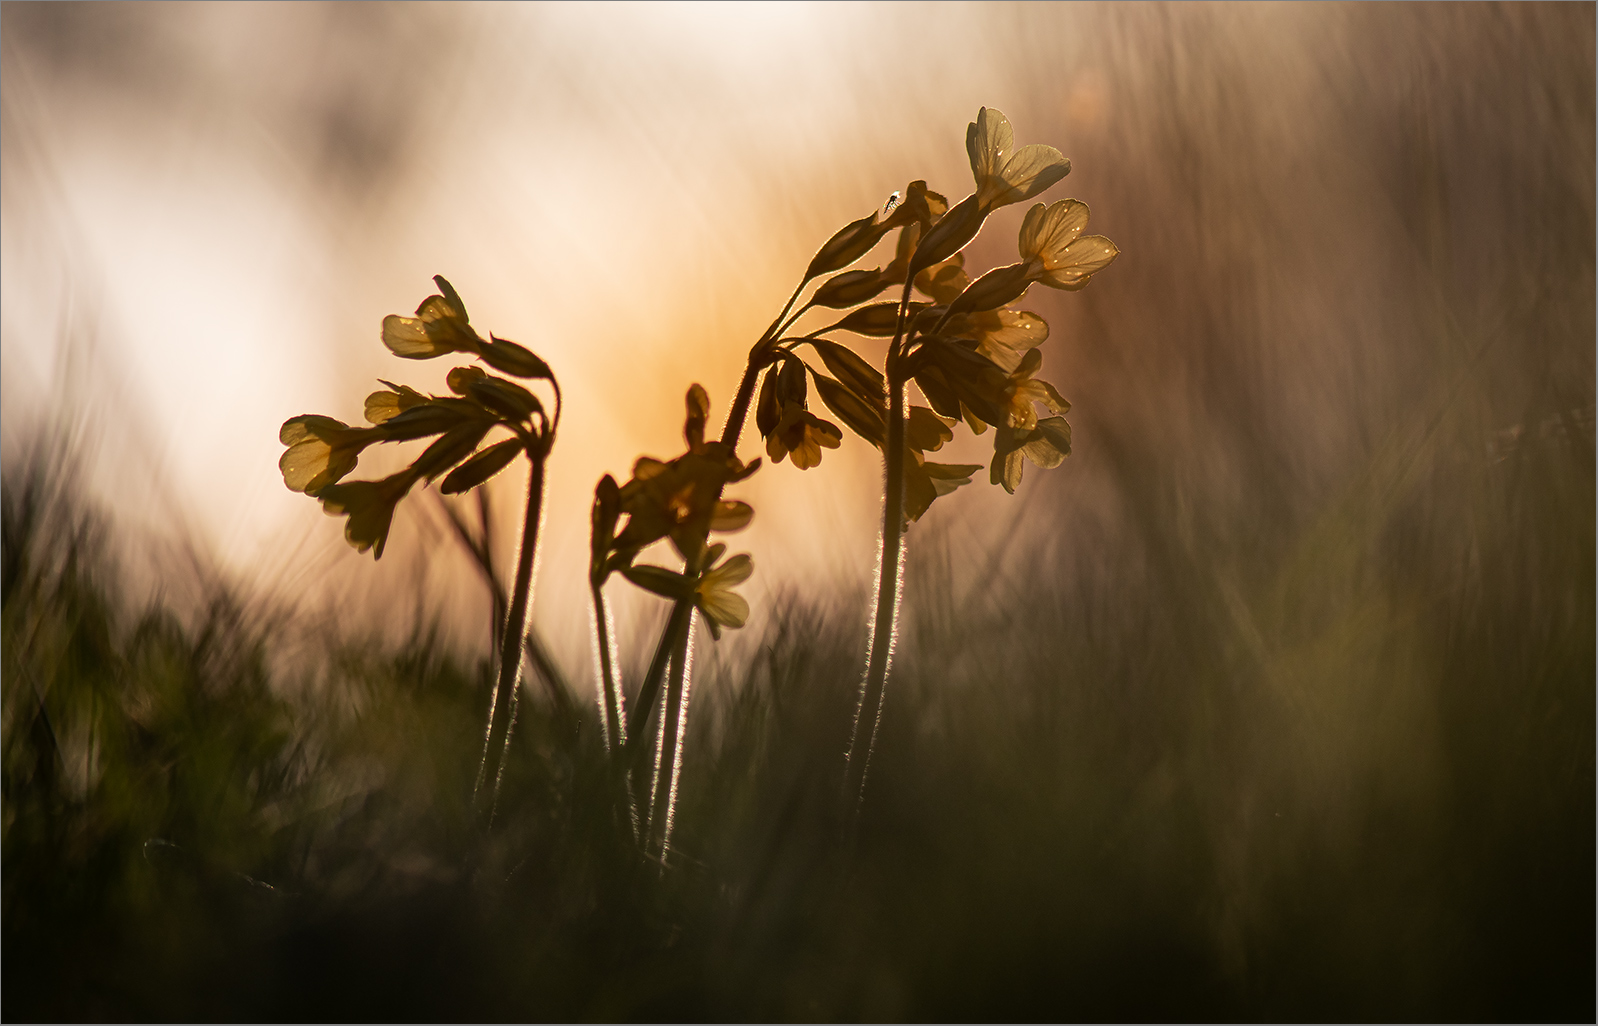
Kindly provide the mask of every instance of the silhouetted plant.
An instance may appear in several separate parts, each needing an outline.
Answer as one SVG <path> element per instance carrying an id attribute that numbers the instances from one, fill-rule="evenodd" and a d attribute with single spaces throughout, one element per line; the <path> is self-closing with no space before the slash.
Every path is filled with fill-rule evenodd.
<path id="1" fill-rule="evenodd" d="M 523 454 L 531 464 L 528 494 L 513 589 L 497 631 L 499 662 L 484 734 L 484 747 L 472 792 L 481 793 L 496 736 L 501 750 L 495 771 L 494 795 L 497 799 L 518 707 L 518 681 L 542 511 L 545 465 L 560 418 L 561 393 L 553 373 L 544 361 L 521 345 L 492 335 L 485 341 L 470 324 L 464 304 L 446 278 L 434 276 L 441 293 L 424 299 L 413 317 L 389 315 L 382 324 L 382 340 L 397 357 L 420 360 L 460 353 L 477 357 L 493 369 L 523 379 L 548 381 L 554 395 L 554 414 L 526 387 L 472 365 L 453 368 L 445 377 L 452 396 L 429 395 L 395 383 L 366 397 L 364 415 L 372 427 L 358 428 L 324 416 L 303 415 L 284 422 L 279 439 L 289 447 L 279 461 L 286 485 L 320 500 L 326 513 L 346 516 L 345 537 L 359 552 L 383 553 L 396 507 L 415 484 L 445 475 L 439 490 L 448 496 L 478 488 Z M 341 481 L 355 467 L 363 449 L 375 443 L 409 441 L 438 436 L 407 468 L 377 481 Z M 507 430 L 511 436 L 479 448 L 495 428 Z"/>
<path id="2" fill-rule="evenodd" d="M 753 573 L 751 557 L 743 553 L 718 564 L 726 545 L 706 545 L 709 531 L 737 531 L 751 522 L 753 510 L 746 502 L 722 500 L 721 489 L 757 471 L 760 460 L 744 466 L 723 441 L 705 442 L 704 433 L 710 405 L 705 389 L 695 383 L 686 394 L 685 453 L 668 463 L 646 456 L 636 461 L 632 478 L 621 487 L 607 474 L 596 488 L 592 524 L 590 587 L 594 613 L 596 654 L 601 680 L 600 699 L 606 746 L 615 755 L 619 782 L 635 774 L 634 793 L 641 791 L 645 744 L 639 743 L 669 667 L 666 706 L 658 724 L 655 765 L 646 809 L 635 814 L 635 822 L 650 848 L 663 854 L 669 839 L 671 813 L 686 715 L 691 614 L 697 607 L 718 639 L 722 627 L 742 627 L 748 617 L 748 603 L 730 589 Z M 637 586 L 676 603 L 630 715 L 615 675 L 611 628 L 602 586 L 617 571 Z M 642 548 L 668 537 L 685 564 L 681 572 L 634 562 Z M 619 533 L 615 530 L 623 513 L 628 521 Z"/>
<path id="3" fill-rule="evenodd" d="M 968 483 L 981 466 L 937 463 L 925 457 L 953 438 L 953 428 L 962 418 L 976 434 L 996 428 L 990 481 L 1013 493 L 1021 480 L 1024 458 L 1044 468 L 1057 467 L 1070 452 L 1069 405 L 1051 384 L 1035 379 L 1049 326 L 1036 314 L 1010 308 L 1035 281 L 1057 289 L 1079 290 L 1119 252 L 1105 236 L 1083 236 L 1089 207 L 1073 198 L 1029 209 L 1018 242 L 1021 260 L 969 280 L 961 253 L 993 210 L 1037 196 L 1067 175 L 1071 164 L 1053 147 L 1034 143 L 1015 150 L 1011 125 L 1000 112 L 983 108 L 968 128 L 966 141 L 976 189 L 954 207 L 917 180 L 879 212 L 842 228 L 816 255 L 803 282 L 852 264 L 894 228 L 900 230 L 894 260 L 881 269 L 843 271 L 823 282 L 800 312 L 781 324 L 784 332 L 809 308 L 855 309 L 834 324 L 800 337 L 763 340 L 766 372 L 757 407 L 756 421 L 774 463 L 791 453 L 800 470 L 819 465 L 822 448 L 837 448 L 842 431 L 807 411 L 807 371 L 822 401 L 847 427 L 885 453 L 884 515 L 877 598 L 848 764 L 848 794 L 862 795 L 891 661 L 903 565 L 903 532 L 939 498 Z M 883 373 L 853 350 L 825 337 L 835 332 L 890 339 Z M 913 380 L 930 406 L 906 406 L 906 385 Z M 898 301 L 865 304 L 891 287 L 903 288 Z M 830 376 L 798 353 L 806 345 Z M 911 301 L 916 290 L 931 302 Z M 1038 403 L 1052 415 L 1039 419 Z"/>
<path id="4" fill-rule="evenodd" d="M 669 462 L 643 456 L 624 486 L 606 474 L 595 488 L 589 578 L 601 724 L 616 774 L 614 795 L 628 806 L 636 837 L 659 856 L 666 852 L 687 712 L 693 610 L 698 609 L 713 634 L 745 624 L 749 606 L 731 587 L 749 578 L 754 566 L 746 553 L 722 561 L 726 546 L 708 544 L 710 532 L 740 530 L 754 515 L 747 502 L 723 500 L 723 489 L 758 470 L 759 458 L 745 465 L 735 451 L 752 402 L 768 458 L 809 470 L 842 441 L 842 428 L 809 410 L 809 383 L 829 411 L 884 454 L 884 516 L 876 602 L 848 760 L 847 792 L 862 795 L 891 660 L 902 579 L 904 530 L 939 498 L 968 483 L 981 466 L 930 461 L 962 419 L 977 434 L 996 429 L 989 480 L 1014 493 L 1027 460 L 1050 469 L 1070 453 L 1069 404 L 1050 383 L 1036 378 L 1049 328 L 1039 315 L 1010 307 L 1034 284 L 1077 290 L 1119 254 L 1107 237 L 1083 235 L 1089 208 L 1074 198 L 1034 206 L 1026 214 L 1018 242 L 1020 261 L 969 279 L 962 252 L 993 210 L 1034 197 L 1069 174 L 1069 160 L 1042 143 L 1015 148 L 1008 119 L 984 107 L 966 133 L 975 191 L 953 206 L 918 179 L 879 210 L 842 227 L 819 249 L 790 298 L 753 347 L 720 439 L 706 441 L 709 397 L 697 383 L 686 394 L 685 453 Z M 321 499 L 328 512 L 347 515 L 346 538 L 381 555 L 395 506 L 414 484 L 450 470 L 443 492 L 469 491 L 525 452 L 533 467 L 516 582 L 499 632 L 500 664 L 476 787 L 480 790 L 496 735 L 503 738 L 495 795 L 511 734 L 546 458 L 560 409 L 552 420 L 527 389 L 474 367 L 458 367 L 447 376 L 454 397 L 429 396 L 396 384 L 367 398 L 368 429 L 314 416 L 293 418 L 283 427 L 285 482 Z M 442 295 L 428 297 L 413 318 L 389 316 L 383 338 L 396 355 L 415 359 L 468 352 L 504 373 L 556 383 L 546 364 L 518 345 L 476 334 L 454 289 L 438 277 Z M 618 571 L 635 585 L 675 603 L 630 711 L 626 704 L 603 586 Z M 368 444 L 440 436 L 408 469 L 378 481 L 340 483 Z M 889 339 L 882 370 L 830 334 Z M 642 549 L 668 537 L 682 562 L 682 570 L 635 563 Z M 895 256 L 884 268 L 845 270 L 896 229 Z M 801 335 L 787 334 L 807 312 L 823 309 L 849 312 L 824 328 Z M 456 519 L 455 527 L 495 586 L 485 551 Z M 508 427 L 515 436 L 476 451 L 489 429 Z M 646 790 L 647 726 L 654 720 L 654 759 Z M 929 405 L 907 405 L 907 386 L 913 380 Z M 892 287 L 901 289 L 898 301 L 872 302 Z M 808 285 L 826 276 L 804 304 L 796 306 Z"/>

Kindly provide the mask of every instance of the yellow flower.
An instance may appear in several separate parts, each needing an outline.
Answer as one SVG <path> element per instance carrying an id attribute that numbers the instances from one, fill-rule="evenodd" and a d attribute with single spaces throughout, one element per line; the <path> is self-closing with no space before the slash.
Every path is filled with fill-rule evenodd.
<path id="1" fill-rule="evenodd" d="M 1088 207 L 1079 201 L 1066 198 L 1051 205 L 1036 204 L 1026 214 L 1018 241 L 1021 262 L 994 269 L 967 285 L 949 303 L 941 324 L 959 323 L 959 319 L 1000 308 L 1020 298 L 1034 281 L 1059 289 L 1078 290 L 1084 287 L 1092 275 L 1112 262 L 1120 252 L 1113 242 L 1102 235 L 1080 236 L 1088 217 Z M 950 275 L 942 286 L 946 295 L 962 280 Z"/>
<path id="2" fill-rule="evenodd" d="M 1042 353 L 1036 349 L 1030 349 L 1008 377 L 1008 384 L 1002 391 L 1002 406 L 1007 422 L 1005 426 L 1027 433 L 1037 427 L 1038 421 L 1034 404 L 1041 403 L 1058 415 L 1070 410 L 1070 404 L 1062 398 L 1052 385 L 1045 381 L 1032 379 L 1042 362 Z"/>
<path id="3" fill-rule="evenodd" d="M 727 484 L 743 480 L 759 469 L 759 459 L 743 465 L 720 441 L 705 442 L 704 432 L 709 410 L 708 395 L 697 383 L 687 393 L 684 436 L 690 450 L 670 463 L 643 456 L 635 463 L 633 477 L 617 491 L 619 510 L 628 514 L 628 524 L 614 540 L 614 552 L 631 553 L 667 536 L 690 566 L 701 552 L 707 530 L 734 531 L 748 525 L 754 511 L 744 502 L 719 500 L 722 488 Z"/>
<path id="4" fill-rule="evenodd" d="M 1059 465 L 1071 452 L 1071 431 L 1069 423 L 1061 416 L 1042 419 L 1028 432 L 1000 426 L 995 433 L 995 455 L 990 468 L 990 482 L 1001 485 L 1013 495 L 1022 478 L 1023 456 L 1045 470 Z"/>
<path id="5" fill-rule="evenodd" d="M 1006 308 L 960 315 L 950 319 L 945 332 L 952 337 L 973 339 L 978 343 L 976 351 L 1008 373 L 1015 371 L 1024 355 L 1046 341 L 1049 336 L 1048 323 L 1034 313 Z"/>
<path id="6" fill-rule="evenodd" d="M 913 273 L 940 263 L 964 247 L 977 234 L 989 213 L 1000 207 L 1030 199 L 1068 175 L 1071 164 L 1055 147 L 1032 143 L 1015 151 L 1012 127 L 1002 113 L 982 107 L 975 122 L 968 124 L 967 149 L 977 191 L 948 210 L 924 234 L 909 268 Z"/>
<path id="7" fill-rule="evenodd" d="M 389 390 L 375 391 L 367 396 L 364 406 L 364 415 L 369 422 L 375 425 L 382 424 L 407 410 L 430 401 L 432 397 L 405 386 L 379 379 L 384 384 L 389 386 Z"/>
<path id="8" fill-rule="evenodd" d="M 818 466 L 822 458 L 822 448 L 838 448 L 841 442 L 841 431 L 836 425 L 821 419 L 805 410 L 801 404 L 790 400 L 784 404 L 780 419 L 767 440 L 767 452 L 773 463 L 781 463 L 786 455 L 792 453 L 794 466 L 802 470 Z"/>
<path id="9" fill-rule="evenodd" d="M 1115 259 L 1119 251 L 1112 241 L 1101 235 L 1081 236 L 1089 215 L 1089 206 L 1075 199 L 1065 199 L 1049 205 L 1038 203 L 1028 211 L 1021 229 L 1018 248 L 1027 268 L 1027 279 L 1058 289 L 1079 290 L 1086 285 L 1091 275 L 1102 269 Z"/>
<path id="10" fill-rule="evenodd" d="M 324 488 L 338 481 L 356 467 L 361 451 L 367 446 L 384 438 L 383 432 L 376 428 L 353 428 L 332 418 L 314 415 L 305 415 L 287 420 L 280 430 L 280 441 L 289 447 L 278 462 L 286 485 L 290 490 L 315 496 Z"/>
<path id="11" fill-rule="evenodd" d="M 616 538 L 616 550 L 636 550 L 668 536 L 684 559 L 690 561 L 701 545 L 706 530 L 733 531 L 747 525 L 754 512 L 746 503 L 718 499 L 723 484 L 751 474 L 754 467 L 736 469 L 726 461 L 690 453 L 668 463 L 643 456 L 636 462 L 633 479 L 619 489 L 619 509 L 629 515 L 628 524 Z"/>
<path id="12" fill-rule="evenodd" d="M 705 618 L 715 638 L 719 640 L 721 627 L 740 628 L 747 622 L 750 609 L 747 601 L 731 589 L 749 578 L 753 571 L 752 558 L 747 554 L 737 554 L 718 567 L 704 571 L 694 588 L 694 603 Z M 725 550 L 725 546 L 719 543 L 707 549 L 707 563 L 713 563 Z"/>
<path id="13" fill-rule="evenodd" d="M 391 314 L 383 319 L 382 340 L 395 355 L 409 359 L 428 359 L 454 352 L 479 353 L 485 343 L 470 325 L 464 305 L 455 291 L 442 276 L 434 276 L 443 294 L 428 297 L 417 308 L 415 318 Z"/>
<path id="14" fill-rule="evenodd" d="M 344 530 L 346 539 L 359 553 L 374 549 L 374 558 L 381 558 L 390 529 L 395 508 L 419 477 L 413 469 L 406 469 L 379 481 L 357 481 L 326 486 L 318 495 L 327 515 L 344 515 L 349 517 Z"/>
<path id="15" fill-rule="evenodd" d="M 976 121 L 968 125 L 967 150 L 977 189 L 977 206 L 984 214 L 1000 207 L 1032 198 L 1065 177 L 1070 172 L 1070 162 L 1054 147 L 1041 144 L 1030 144 L 1013 151 L 1013 130 L 1007 118 L 999 111 L 981 108 Z"/>
<path id="16" fill-rule="evenodd" d="M 936 499 L 950 493 L 971 481 L 971 475 L 981 469 L 980 465 L 950 465 L 927 461 L 922 453 L 910 448 L 905 463 L 905 517 L 907 521 L 916 522 Z"/>

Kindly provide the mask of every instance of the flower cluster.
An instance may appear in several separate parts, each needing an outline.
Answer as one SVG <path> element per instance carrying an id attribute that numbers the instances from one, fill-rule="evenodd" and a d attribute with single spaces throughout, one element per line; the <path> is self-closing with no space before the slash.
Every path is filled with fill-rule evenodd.
<path id="1" fill-rule="evenodd" d="M 353 427 L 327 416 L 307 415 L 291 418 L 281 426 L 280 441 L 288 447 L 278 462 L 287 487 L 320 499 L 327 514 L 346 516 L 345 539 L 361 553 L 370 549 L 380 559 L 386 544 L 396 506 L 417 482 L 443 477 L 441 492 L 459 494 L 486 482 L 522 454 L 543 456 L 551 441 L 554 423 L 539 399 L 525 386 L 470 365 L 451 369 L 446 380 L 452 395 L 432 395 L 389 382 L 366 398 L 364 413 L 370 427 Z M 440 293 L 424 300 L 413 317 L 391 315 L 383 320 L 382 339 L 395 355 L 409 359 L 427 359 L 455 353 L 474 355 L 495 370 L 524 379 L 555 381 L 545 361 L 518 344 L 491 336 L 485 341 L 470 324 L 464 304 L 447 279 L 435 277 Z M 374 443 L 412 441 L 427 438 L 435 439 L 407 468 L 377 481 L 342 481 L 355 468 L 363 450 Z M 479 449 L 491 430 L 507 429 L 511 436 Z"/>
<path id="2" fill-rule="evenodd" d="M 977 434 L 996 428 L 989 479 L 1012 493 L 1020 483 L 1025 458 L 1044 468 L 1057 466 L 1070 451 L 1069 405 L 1051 384 L 1037 378 L 1049 326 L 1037 314 L 1012 308 L 1033 283 L 1077 291 L 1119 254 L 1113 242 L 1100 235 L 1084 235 L 1088 206 L 1072 198 L 1033 206 L 1025 216 L 1018 242 L 1020 261 L 970 280 L 961 251 L 993 210 L 1032 198 L 1067 176 L 1071 164 L 1056 149 L 1039 143 L 1015 148 L 1012 127 L 1000 112 L 984 108 L 967 130 L 967 148 L 976 189 L 955 206 L 917 180 L 884 210 L 846 226 L 816 254 L 806 279 L 845 268 L 891 230 L 899 232 L 894 260 L 882 269 L 842 271 L 823 281 L 801 312 L 819 307 L 851 311 L 825 329 L 775 342 L 756 408 L 757 424 L 774 463 L 790 453 L 800 470 L 819 464 L 823 449 L 839 446 L 841 428 L 808 411 L 807 374 L 823 404 L 849 429 L 879 449 L 888 444 L 889 380 L 913 380 L 929 405 L 906 410 L 903 457 L 906 518 L 917 520 L 935 499 L 969 482 L 980 466 L 931 462 L 926 457 L 953 437 L 952 428 L 962 420 Z M 830 337 L 839 333 L 893 341 L 885 374 L 850 348 Z M 884 290 L 898 286 L 905 294 L 899 302 L 871 302 Z"/>
<path id="3" fill-rule="evenodd" d="M 592 526 L 590 580 L 596 588 L 617 571 L 636 585 L 664 597 L 692 601 L 701 611 L 718 639 L 721 627 L 743 627 L 749 606 L 729 589 L 751 575 L 753 563 L 747 555 L 735 556 L 720 567 L 713 566 L 726 549 L 722 544 L 707 545 L 708 533 L 738 531 L 751 522 L 754 509 L 745 502 L 720 498 L 725 485 L 742 481 L 759 469 L 759 458 L 745 465 L 720 441 L 705 441 L 704 433 L 709 411 L 708 394 L 696 383 L 687 391 L 684 435 L 688 450 L 669 462 L 643 456 L 635 462 L 632 479 L 620 486 L 607 474 L 596 488 Z M 643 547 L 668 538 L 686 565 L 683 573 L 634 562 Z M 618 531 L 622 515 L 628 518 Z"/>

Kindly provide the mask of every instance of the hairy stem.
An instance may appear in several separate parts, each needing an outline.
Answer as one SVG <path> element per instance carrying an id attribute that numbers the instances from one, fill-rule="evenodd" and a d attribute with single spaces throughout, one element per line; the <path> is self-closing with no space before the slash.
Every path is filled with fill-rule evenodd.
<path id="1" fill-rule="evenodd" d="M 661 743 L 657 763 L 650 820 L 650 829 L 656 854 L 663 859 L 668 845 L 675 792 L 676 773 L 680 760 L 683 737 L 685 693 L 691 631 L 683 629 L 674 640 L 666 705 L 663 714 Z"/>
<path id="2" fill-rule="evenodd" d="M 846 793 L 857 805 L 863 801 L 865 780 L 885 697 L 885 686 L 893 650 L 902 577 L 904 513 L 904 385 L 901 381 L 891 384 L 891 402 L 886 444 L 884 521 L 878 579 L 877 607 L 871 630 L 871 642 L 866 673 L 861 687 L 848 759 Z"/>
<path id="3" fill-rule="evenodd" d="M 501 640 L 498 674 L 492 691 L 483 752 L 474 788 L 474 801 L 479 797 L 486 776 L 488 757 L 501 724 L 504 747 L 508 747 L 516 704 L 521 661 L 522 640 L 526 627 L 533 568 L 536 555 L 544 485 L 544 452 L 530 447 L 528 454 L 531 465 L 527 504 L 515 579 Z M 495 777 L 495 795 L 496 799 L 506 760 L 502 751 Z"/>
<path id="4" fill-rule="evenodd" d="M 905 380 L 901 347 L 912 281 L 906 280 L 895 337 L 889 349 L 886 364 L 890 404 L 884 450 L 885 478 L 884 511 L 876 612 L 871 627 L 868 661 L 860 692 L 847 764 L 845 794 L 858 810 L 864 796 L 864 786 L 885 696 L 885 687 L 893 651 L 902 576 L 904 518 L 905 438 Z"/>
<path id="5" fill-rule="evenodd" d="M 637 752 L 646 747 L 644 728 L 649 721 L 674 644 L 673 639 L 679 634 L 686 635 L 693 604 L 688 600 L 680 599 L 675 604 L 639 693 L 628 712 L 626 727 L 627 746 Z M 720 440 L 730 451 L 735 451 L 737 442 L 744 426 L 760 372 L 765 364 L 752 356 L 743 375 Z M 636 767 L 640 761 L 636 754 L 631 760 Z M 690 572 L 695 568 L 684 568 Z"/>
<path id="6" fill-rule="evenodd" d="M 613 757 L 619 758 L 625 741 L 621 704 L 614 674 L 609 618 L 600 583 L 593 583 L 591 587 L 598 663 L 602 687 L 602 722 L 604 726 L 606 747 Z"/>
<path id="7" fill-rule="evenodd" d="M 626 729 L 628 759 L 634 779 L 634 793 L 644 793 L 645 754 L 648 748 L 646 728 L 678 636 L 685 633 L 692 607 L 689 603 L 679 602 L 674 607 L 637 697 L 629 712 Z"/>
<path id="8" fill-rule="evenodd" d="M 735 454 L 738 440 L 742 432 L 759 374 L 765 363 L 757 363 L 756 359 L 751 359 L 747 366 L 728 416 L 720 442 L 728 448 L 730 454 Z"/>

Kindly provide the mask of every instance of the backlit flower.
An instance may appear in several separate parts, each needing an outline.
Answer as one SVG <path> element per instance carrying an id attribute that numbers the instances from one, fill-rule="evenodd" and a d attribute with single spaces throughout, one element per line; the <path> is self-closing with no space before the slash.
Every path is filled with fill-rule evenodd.
<path id="1" fill-rule="evenodd" d="M 315 496 L 325 487 L 338 481 L 356 467 L 360 453 L 365 447 L 384 438 L 383 432 L 376 428 L 354 428 L 332 418 L 315 415 L 304 415 L 285 422 L 280 430 L 280 441 L 289 447 L 278 461 L 286 486 L 291 490 Z"/>
<path id="2" fill-rule="evenodd" d="M 1064 417 L 1056 416 L 1040 420 L 1029 432 L 1000 426 L 995 433 L 995 454 L 990 469 L 990 483 L 1000 484 L 1010 493 L 1014 493 L 1021 480 L 1024 467 L 1023 456 L 1043 469 L 1051 469 L 1059 465 L 1071 452 L 1071 429 Z"/>
<path id="3" fill-rule="evenodd" d="M 976 185 L 977 207 L 985 213 L 1003 206 L 1030 199 L 1065 177 L 1070 172 L 1070 162 L 1055 147 L 1034 143 L 1014 150 L 1013 130 L 1007 118 L 999 111 L 982 107 L 976 120 L 967 127 L 967 150 Z"/>
<path id="4" fill-rule="evenodd" d="M 360 553 L 373 549 L 374 558 L 381 558 L 390 529 L 395 508 L 420 475 L 410 468 L 378 481 L 357 481 L 327 486 L 317 494 L 327 515 L 343 515 L 348 517 L 345 529 L 346 540 Z"/>
<path id="5" fill-rule="evenodd" d="M 734 586 L 742 583 L 753 574 L 752 558 L 747 554 L 738 554 L 702 574 L 694 588 L 694 602 L 704 616 L 714 636 L 719 640 L 721 627 L 740 628 L 747 622 L 750 609 L 747 601 L 733 590 Z M 726 548 L 718 543 L 707 552 L 709 562 L 713 562 Z"/>
<path id="6" fill-rule="evenodd" d="M 1055 184 L 1070 172 L 1070 162 L 1055 147 L 1035 143 L 1014 150 L 1013 129 L 1002 113 L 982 107 L 975 122 L 968 124 L 967 148 L 977 191 L 951 208 L 924 233 L 910 268 L 913 273 L 940 263 L 960 250 L 978 233 L 988 214 L 1000 207 L 1030 199 Z"/>
<path id="7" fill-rule="evenodd" d="M 1008 375 L 1008 384 L 1003 391 L 1003 409 L 1007 418 L 1005 426 L 1027 433 L 1039 424 L 1034 405 L 1040 403 L 1047 406 L 1053 414 L 1064 414 L 1071 407 L 1048 382 L 1032 378 L 1042 364 L 1042 353 L 1036 349 L 1031 349 L 1022 358 L 1018 366 Z"/>
<path id="8" fill-rule="evenodd" d="M 618 490 L 619 509 L 630 517 L 626 526 L 614 540 L 616 552 L 634 551 L 668 536 L 684 559 L 692 565 L 702 551 L 707 530 L 736 531 L 749 523 L 754 511 L 745 503 L 719 499 L 724 485 L 745 479 L 759 468 L 759 459 L 743 465 L 720 441 L 704 442 L 704 431 L 709 405 L 702 386 L 695 385 L 689 390 L 684 434 L 690 450 L 670 463 L 644 456 L 635 463 L 633 477 Z"/>
<path id="9" fill-rule="evenodd" d="M 428 402 L 431 397 L 407 386 L 394 384 L 385 380 L 381 382 L 389 386 L 388 390 L 375 391 L 367 396 L 364 406 L 364 414 L 369 422 L 375 425 L 384 423 L 405 411 Z"/>
<path id="10" fill-rule="evenodd" d="M 1089 206 L 1075 199 L 1065 199 L 1049 205 L 1038 203 L 1029 210 L 1024 220 L 1019 237 L 1019 252 L 1027 267 L 1026 278 L 1057 289 L 1078 290 L 1084 287 L 1091 276 L 1116 258 L 1119 251 L 1112 241 L 1101 235 L 1081 236 L 1089 215 Z"/>
<path id="11" fill-rule="evenodd" d="M 798 402 L 788 401 L 784 406 L 778 423 L 767 439 L 767 452 L 773 463 L 781 463 L 786 455 L 792 453 L 794 466 L 802 470 L 818 466 L 822 458 L 822 448 L 838 448 L 841 442 L 841 431 L 836 425 L 821 419 L 806 410 Z"/>
<path id="12" fill-rule="evenodd" d="M 418 306 L 415 317 L 392 315 L 385 317 L 382 324 L 382 340 L 395 355 L 409 359 L 427 359 L 455 352 L 478 354 L 485 342 L 470 325 L 464 305 L 455 291 L 442 276 L 434 276 L 443 294 L 428 297 Z"/>

